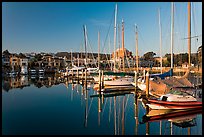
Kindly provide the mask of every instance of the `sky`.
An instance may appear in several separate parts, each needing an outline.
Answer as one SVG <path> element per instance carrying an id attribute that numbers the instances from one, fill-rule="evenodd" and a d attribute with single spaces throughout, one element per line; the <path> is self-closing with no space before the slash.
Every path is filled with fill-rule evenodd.
<path id="1" fill-rule="evenodd" d="M 98 32 L 100 32 L 100 53 L 109 53 L 114 51 L 114 22 L 115 6 L 117 3 L 117 22 L 117 33 L 116 48 L 119 48 L 119 41 L 121 46 L 121 42 L 122 30 L 121 32 L 122 18 L 124 21 L 124 46 L 135 55 L 136 40 L 135 29 L 135 24 L 137 25 L 138 31 L 138 50 L 139 56 L 143 56 L 145 53 L 153 51 L 158 56 L 160 56 L 160 41 L 159 22 L 158 9 L 160 9 L 160 17 L 162 32 L 162 56 L 170 52 L 171 34 L 171 2 L 2 2 L 2 51 L 7 50 L 11 53 L 29 53 L 34 52 L 38 53 L 43 52 L 47 53 L 68 52 L 80 52 L 85 50 L 83 25 L 86 25 L 88 41 L 87 51 L 97 53 L 98 51 Z M 188 27 L 187 21 L 188 17 L 187 6 L 187 2 L 175 2 L 174 19 L 174 38 L 173 53 L 187 53 L 188 51 L 187 39 L 183 39 L 187 37 Z M 202 2 L 191 2 L 191 36 L 199 36 L 191 39 L 191 52 L 193 53 L 197 52 L 198 47 L 202 45 Z"/>

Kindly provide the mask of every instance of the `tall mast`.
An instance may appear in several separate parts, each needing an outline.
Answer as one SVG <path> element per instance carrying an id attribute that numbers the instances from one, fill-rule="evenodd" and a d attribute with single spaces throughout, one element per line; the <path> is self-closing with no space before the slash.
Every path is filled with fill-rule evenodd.
<path id="1" fill-rule="evenodd" d="M 118 43 L 119 55 L 120 53 L 120 28 L 118 23 Z M 119 62 L 119 68 L 118 68 L 119 70 L 121 66 L 121 62 Z M 119 59 L 120 61 L 120 56 Z M 117 58 L 118 58 L 118 57 L 117 56 Z"/>
<path id="2" fill-rule="evenodd" d="M 174 31 L 173 33 L 174 27 L 174 4 L 172 1 L 172 5 L 171 14 L 172 12 L 171 21 L 172 21 L 171 24 L 171 69 L 173 69 L 173 35 Z"/>
<path id="3" fill-rule="evenodd" d="M 100 70 L 100 32 L 98 30 L 98 67 Z"/>
<path id="4" fill-rule="evenodd" d="M 72 48 L 71 51 L 71 66 L 73 66 L 72 55 Z"/>
<path id="5" fill-rule="evenodd" d="M 111 51 L 110 44 L 111 46 L 110 41 L 110 36 L 108 34 L 109 41 L 109 45 L 110 55 L 110 59 L 111 61 Z M 111 68 L 111 70 L 113 70 L 112 63 L 110 61 Z"/>
<path id="6" fill-rule="evenodd" d="M 137 73 L 138 71 L 138 64 L 139 66 L 138 57 L 138 33 L 136 24 L 135 25 L 136 38 L 136 63 Z"/>
<path id="7" fill-rule="evenodd" d="M 191 65 L 191 4 L 192 3 L 188 2 L 188 52 L 189 56 L 188 61 L 190 67 Z"/>
<path id="8" fill-rule="evenodd" d="M 125 62 L 124 57 L 125 59 L 125 54 L 124 41 L 124 22 L 122 18 L 122 52 L 123 66 L 123 71 L 125 71 Z"/>
<path id="9" fill-rule="evenodd" d="M 84 33 L 85 47 L 85 67 L 87 64 L 87 34 L 86 25 L 84 25 Z"/>
<path id="10" fill-rule="evenodd" d="M 159 24 L 160 38 L 160 63 L 161 73 L 162 75 L 162 31 L 161 28 L 162 30 L 161 26 L 160 13 L 160 8 L 159 10 Z"/>
<path id="11" fill-rule="evenodd" d="M 114 32 L 114 73 L 116 69 L 116 26 L 117 12 L 117 5 L 116 3 L 115 10 L 115 19 Z"/>

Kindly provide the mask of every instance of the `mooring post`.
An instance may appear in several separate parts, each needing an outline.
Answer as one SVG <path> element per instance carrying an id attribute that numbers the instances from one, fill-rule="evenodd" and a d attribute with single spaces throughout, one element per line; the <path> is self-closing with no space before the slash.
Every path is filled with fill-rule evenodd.
<path id="1" fill-rule="evenodd" d="M 134 71 L 135 75 L 135 89 L 137 86 L 137 71 Z"/>
<path id="2" fill-rule="evenodd" d="M 102 69 L 102 90 L 104 87 L 104 74 Z"/>
<path id="3" fill-rule="evenodd" d="M 149 95 L 149 70 L 146 74 L 146 96 L 148 99 Z"/>

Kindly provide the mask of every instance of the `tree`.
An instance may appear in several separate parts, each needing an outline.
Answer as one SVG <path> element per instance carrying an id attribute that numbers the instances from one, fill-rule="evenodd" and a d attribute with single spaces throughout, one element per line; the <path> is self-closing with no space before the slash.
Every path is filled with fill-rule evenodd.
<path id="1" fill-rule="evenodd" d="M 164 60 L 162 63 L 163 67 L 169 67 L 170 66 L 170 62 L 168 60 Z"/>
<path id="2" fill-rule="evenodd" d="M 6 51 L 3 51 L 3 55 L 10 55 L 10 52 L 8 50 L 4 50 Z"/>
<path id="3" fill-rule="evenodd" d="M 148 60 L 153 61 L 153 57 L 157 54 L 153 52 L 148 52 L 143 55 L 144 59 L 144 60 Z"/>
<path id="4" fill-rule="evenodd" d="M 42 60 L 42 55 L 41 54 L 37 54 L 36 56 L 35 54 L 35 57 L 37 60 L 38 61 Z"/>
<path id="5" fill-rule="evenodd" d="M 26 58 L 26 56 L 24 54 L 20 53 L 19 56 L 19 58 Z"/>
<path id="6" fill-rule="evenodd" d="M 167 57 L 167 61 L 170 62 L 171 62 L 171 54 L 167 53 L 166 52 L 165 57 Z"/>

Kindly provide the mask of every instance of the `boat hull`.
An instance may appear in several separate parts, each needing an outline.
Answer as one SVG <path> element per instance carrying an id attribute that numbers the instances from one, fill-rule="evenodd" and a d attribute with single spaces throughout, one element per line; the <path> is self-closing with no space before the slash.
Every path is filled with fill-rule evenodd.
<path id="1" fill-rule="evenodd" d="M 187 106 L 185 107 L 190 106 L 202 106 L 202 102 L 194 101 L 165 101 L 150 99 L 147 100 L 149 101 L 147 102 L 156 104 L 161 105 L 165 105 L 180 106 Z"/>
<path id="2" fill-rule="evenodd" d="M 167 109 L 178 109 L 176 110 L 181 109 L 196 109 L 194 108 L 202 109 L 202 105 L 167 105 L 153 104 L 145 104 L 148 106 L 152 109 L 164 109 L 162 110 Z"/>

